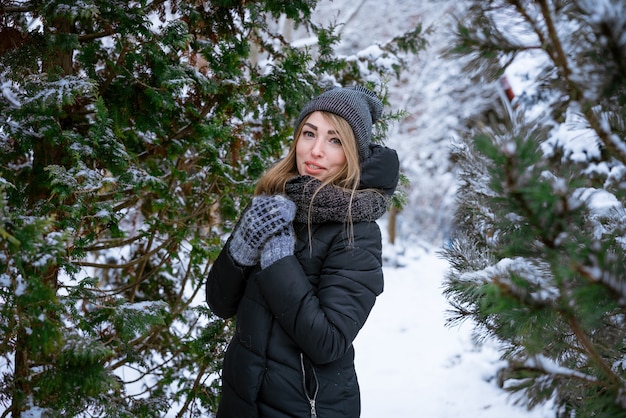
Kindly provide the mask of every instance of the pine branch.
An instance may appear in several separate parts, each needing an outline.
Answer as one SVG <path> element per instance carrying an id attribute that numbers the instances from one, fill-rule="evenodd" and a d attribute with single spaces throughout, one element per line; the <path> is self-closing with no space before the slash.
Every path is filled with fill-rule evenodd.
<path id="1" fill-rule="evenodd" d="M 546 49 L 552 59 L 558 67 L 562 69 L 562 75 L 566 80 L 568 85 L 575 87 L 574 91 L 575 95 L 571 99 L 575 101 L 582 97 L 579 90 L 571 81 L 571 70 L 559 36 L 555 26 L 551 10 L 548 4 L 547 0 L 539 0 L 538 3 L 540 4 L 542 15 L 547 25 L 548 37 L 551 42 L 546 45 Z"/>
<path id="2" fill-rule="evenodd" d="M 550 376 L 569 378 L 575 378 L 588 383 L 594 384 L 598 383 L 598 379 L 594 376 L 569 369 L 552 364 L 546 364 L 548 360 L 541 355 L 534 355 L 528 360 L 527 360 L 521 368 L 529 370 L 538 371 Z"/>
<path id="3" fill-rule="evenodd" d="M 604 146 L 609 153 L 623 163 L 626 163 L 626 149 L 618 136 L 613 136 L 603 128 L 603 124 L 602 123 L 594 111 L 591 105 L 584 105 L 584 114 L 589 122 L 592 129 L 598 136 Z"/>
<path id="4" fill-rule="evenodd" d="M 613 276 L 613 280 L 605 275 L 597 278 L 597 269 L 588 267 L 583 264 L 573 261 L 572 262 L 573 270 L 591 283 L 601 283 L 607 287 L 611 292 L 616 300 L 621 301 L 621 305 L 624 306 L 624 301 L 626 301 L 626 282 L 621 278 Z"/>
<path id="5" fill-rule="evenodd" d="M 568 323 L 574 334 L 581 343 L 585 350 L 585 351 L 608 379 L 610 383 L 616 391 L 623 387 L 624 383 L 623 379 L 618 375 L 614 373 L 610 365 L 605 362 L 603 358 L 598 352 L 595 345 L 589 339 L 576 319 L 571 313 L 562 311 L 567 320 Z"/>

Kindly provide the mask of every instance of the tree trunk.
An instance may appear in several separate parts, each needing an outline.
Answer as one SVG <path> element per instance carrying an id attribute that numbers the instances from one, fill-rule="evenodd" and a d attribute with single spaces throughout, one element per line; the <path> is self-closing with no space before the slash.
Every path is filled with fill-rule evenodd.
<path id="1" fill-rule="evenodd" d="M 34 208 L 40 201 L 50 199 L 50 184 L 46 168 L 51 165 L 63 165 L 67 158 L 67 149 L 58 138 L 52 139 L 42 138 L 33 145 L 33 154 L 31 180 L 28 186 L 29 207 Z M 33 392 L 31 385 L 30 364 L 38 362 L 45 353 L 39 352 L 30 352 L 28 345 L 28 336 L 22 323 L 28 323 L 29 312 L 27 306 L 25 309 L 19 308 L 18 316 L 25 319 L 20 321 L 15 350 L 14 368 L 15 382 L 12 394 L 11 413 L 12 417 L 20 417 L 26 400 Z M 46 72 L 57 72 L 61 71 L 63 75 L 69 75 L 73 73 L 73 50 L 64 50 L 57 48 L 52 54 L 49 50 L 43 57 L 42 69 Z M 45 284 L 56 294 L 58 287 L 58 266 L 52 264 L 45 272 L 37 271 L 37 267 L 29 266 L 33 277 L 38 274 L 42 275 Z M 51 22 L 57 36 L 65 36 L 73 32 L 72 22 L 66 18 L 60 17 Z M 68 117 L 72 117 L 72 112 L 68 112 Z M 56 314 L 48 313 L 49 317 Z M 63 125 L 63 119 L 58 122 Z"/>

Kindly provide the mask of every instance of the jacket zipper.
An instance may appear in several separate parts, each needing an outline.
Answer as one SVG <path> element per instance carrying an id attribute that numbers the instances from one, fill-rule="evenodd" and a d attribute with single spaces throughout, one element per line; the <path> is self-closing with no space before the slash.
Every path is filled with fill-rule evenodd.
<path id="1" fill-rule="evenodd" d="M 316 399 L 319 387 L 319 384 L 317 376 L 313 367 L 311 366 L 312 375 L 313 375 L 315 383 L 315 389 L 312 398 L 309 394 L 309 391 L 307 387 L 306 380 L 306 370 L 304 361 L 304 354 L 300 353 L 301 366 L 302 372 L 302 379 L 304 392 L 310 405 L 311 411 L 311 418 L 317 418 L 316 405 Z"/>

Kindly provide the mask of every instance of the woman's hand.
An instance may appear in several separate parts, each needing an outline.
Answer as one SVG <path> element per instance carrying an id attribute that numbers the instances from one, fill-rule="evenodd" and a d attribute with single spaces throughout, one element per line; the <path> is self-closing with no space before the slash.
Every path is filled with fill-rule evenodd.
<path id="1" fill-rule="evenodd" d="M 229 247 L 230 254 L 237 263 L 243 266 L 251 266 L 256 264 L 260 261 L 261 251 L 269 239 L 274 236 L 288 231 L 295 216 L 296 206 L 291 200 L 281 195 L 263 195 L 253 198 L 251 206 L 244 213 L 239 223 L 233 232 Z"/>
<path id="2" fill-rule="evenodd" d="M 290 224 L 286 229 L 271 237 L 264 246 L 262 251 L 260 260 L 261 268 L 265 269 L 277 261 L 287 256 L 294 254 L 295 244 L 295 234 L 292 226 Z"/>

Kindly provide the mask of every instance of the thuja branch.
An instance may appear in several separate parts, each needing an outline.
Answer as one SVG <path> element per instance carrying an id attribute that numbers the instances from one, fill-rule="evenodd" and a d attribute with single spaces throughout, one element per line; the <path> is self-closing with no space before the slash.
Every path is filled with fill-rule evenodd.
<path id="1" fill-rule="evenodd" d="M 197 374 L 190 392 L 195 393 L 200 385 L 204 377 L 205 373 L 207 369 L 207 365 L 203 364 L 197 372 Z M 177 415 L 177 418 L 182 418 L 186 412 L 187 412 L 192 401 L 195 400 L 195 396 L 187 396 L 185 401 Z"/>
<path id="2" fill-rule="evenodd" d="M 171 240 L 165 240 L 162 244 L 148 252 L 144 254 L 140 257 L 122 264 L 104 263 L 97 263 L 85 261 L 75 261 L 74 264 L 79 266 L 86 267 L 92 267 L 102 269 L 112 268 L 117 269 L 129 268 L 143 262 L 146 259 L 150 257 L 155 254 L 162 249 L 168 246 Z"/>

